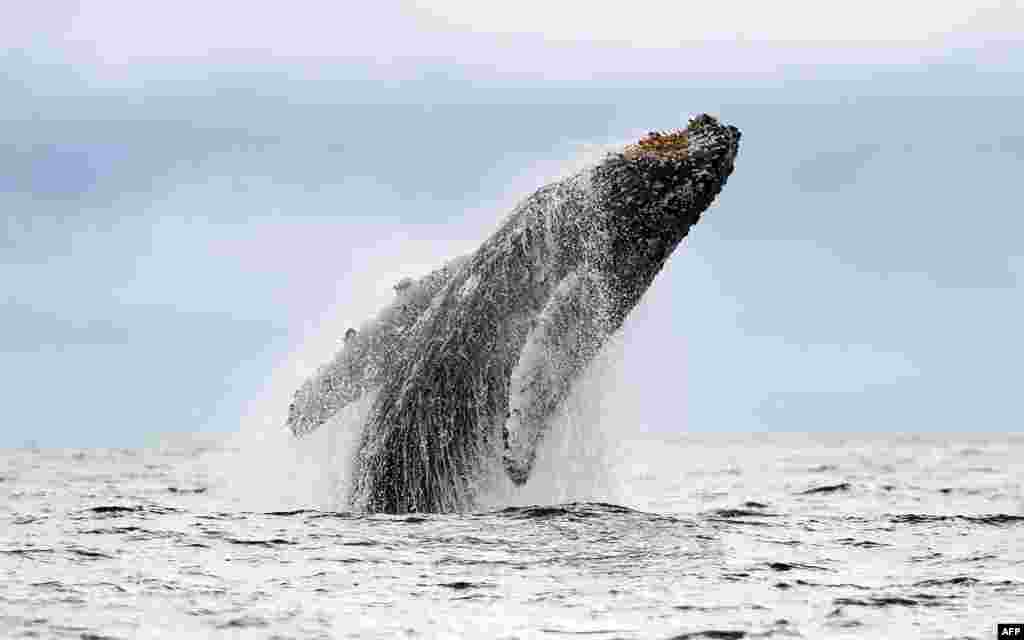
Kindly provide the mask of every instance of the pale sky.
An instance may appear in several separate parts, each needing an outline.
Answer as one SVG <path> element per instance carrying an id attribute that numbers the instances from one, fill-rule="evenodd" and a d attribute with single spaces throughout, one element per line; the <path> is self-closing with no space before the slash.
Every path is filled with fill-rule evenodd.
<path id="1" fill-rule="evenodd" d="M 605 46 L 629 58 L 628 50 L 655 50 L 668 62 L 663 70 L 680 68 L 744 72 L 771 50 L 777 59 L 792 63 L 842 62 L 847 64 L 897 62 L 938 54 L 952 46 L 977 48 L 1018 41 L 1024 29 L 1024 11 L 1018 0 L 930 1 L 923 0 L 836 2 L 781 0 L 772 3 L 734 0 L 698 4 L 645 0 L 605 2 L 521 0 L 513 3 L 460 0 L 383 0 L 372 3 L 297 0 L 288 3 L 223 0 L 215 3 L 187 0 L 171 3 L 127 3 L 116 0 L 49 0 L 44 3 L 18 3 L 0 19 L 0 47 L 11 49 L 30 47 L 58 51 L 77 60 L 116 67 L 146 60 L 188 60 L 237 62 L 358 58 L 386 66 L 426 58 L 456 58 L 464 65 L 508 65 L 515 69 L 536 71 L 553 66 L 571 76 L 572 66 L 543 50 L 545 45 Z M 695 65 L 672 55 L 673 50 L 699 50 L 704 46 L 717 53 Z"/>
<path id="2" fill-rule="evenodd" d="M 520 198 L 605 148 L 654 130 L 682 126 L 689 114 L 710 111 L 744 131 L 736 172 L 716 205 L 675 255 L 626 326 L 623 371 L 638 430 L 1020 430 L 1017 393 L 1024 321 L 1024 223 L 1017 212 L 1024 154 L 1024 23 L 1019 2 L 714 3 L 693 10 L 678 3 L 493 3 L 436 3 L 218 2 L 137 3 L 52 1 L 11 5 L 0 19 L 0 279 L 0 401 L 5 408 L 0 445 L 133 446 L 167 431 L 233 431 L 272 378 L 286 379 L 269 406 L 285 410 L 291 390 L 333 351 L 336 338 L 387 300 L 398 277 L 418 274 L 476 246 Z"/>
<path id="3" fill-rule="evenodd" d="M 521 0 L 515 3 L 479 2 L 468 0 L 414 0 L 407 2 L 343 3 L 320 0 L 297 0 L 288 4 L 231 0 L 215 3 L 187 0 L 171 4 L 128 4 L 114 0 L 50 0 L 45 3 L 25 4 L 10 12 L 5 21 L 7 35 L 33 30 L 72 42 L 93 41 L 113 55 L 187 55 L 198 47 L 250 49 L 268 48 L 282 55 L 303 55 L 314 51 L 341 54 L 362 48 L 378 49 L 388 35 L 450 27 L 491 34 L 538 34 L 552 40 L 617 42 L 650 47 L 674 47 L 689 41 L 745 39 L 778 42 L 885 42 L 918 43 L 939 40 L 956 32 L 984 36 L 1019 33 L 1023 23 L 1019 3 L 1012 0 L 933 1 L 923 0 L 862 0 L 858 2 L 817 2 L 810 0 L 780 0 L 771 3 L 731 0 L 696 5 L 658 0 L 634 0 L 628 3 L 597 3 L 580 0 Z M 414 42 L 395 42 L 410 47 Z"/>

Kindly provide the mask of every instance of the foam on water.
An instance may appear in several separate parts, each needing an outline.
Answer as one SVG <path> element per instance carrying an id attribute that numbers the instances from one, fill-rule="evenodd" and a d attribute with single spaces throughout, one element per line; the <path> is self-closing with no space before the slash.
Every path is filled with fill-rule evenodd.
<path id="1" fill-rule="evenodd" d="M 997 620 L 1011 620 L 1024 592 L 1019 569 L 1022 563 L 1024 438 L 1005 434 L 949 434 L 926 436 L 815 434 L 702 434 L 623 441 L 615 444 L 648 467 L 632 466 L 630 503 L 659 504 L 656 512 L 594 502 L 518 507 L 473 514 L 359 515 L 318 510 L 247 510 L 228 499 L 234 488 L 218 483 L 221 460 L 207 442 L 169 441 L 165 447 L 140 450 L 3 450 L 0 456 L 0 636 L 14 638 L 151 638 L 412 637 L 517 638 L 586 637 L 599 639 L 824 637 L 863 638 L 911 637 L 932 640 L 987 637 Z"/>

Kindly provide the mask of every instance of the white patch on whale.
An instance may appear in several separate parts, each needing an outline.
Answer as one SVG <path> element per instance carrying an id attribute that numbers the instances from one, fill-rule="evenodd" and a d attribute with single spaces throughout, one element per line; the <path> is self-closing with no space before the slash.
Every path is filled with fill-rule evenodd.
<path id="1" fill-rule="evenodd" d="M 567 275 L 555 288 L 542 311 L 538 314 L 522 348 L 518 361 L 509 378 L 508 417 L 505 424 L 505 446 L 504 461 L 509 474 L 517 484 L 522 484 L 530 474 L 539 445 L 548 430 L 549 423 L 562 408 L 573 384 L 586 364 L 597 353 L 607 334 L 603 316 L 605 309 L 602 283 L 599 278 L 584 267 Z"/>
<path id="2" fill-rule="evenodd" d="M 475 291 L 481 280 L 478 274 L 472 274 L 462 285 L 459 290 L 457 296 L 461 298 L 471 295 Z"/>

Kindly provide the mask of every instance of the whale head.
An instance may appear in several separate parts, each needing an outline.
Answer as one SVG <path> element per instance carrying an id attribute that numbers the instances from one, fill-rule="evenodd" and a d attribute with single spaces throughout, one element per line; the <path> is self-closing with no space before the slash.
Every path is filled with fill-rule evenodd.
<path id="1" fill-rule="evenodd" d="M 733 171 L 741 134 L 736 127 L 723 124 L 711 115 L 703 114 L 691 119 L 685 129 L 669 132 L 652 132 L 620 152 L 612 154 L 594 168 L 593 183 L 604 217 L 608 238 L 596 262 L 605 275 L 612 294 L 611 320 L 618 325 L 637 303 L 667 259 L 719 193 Z"/>

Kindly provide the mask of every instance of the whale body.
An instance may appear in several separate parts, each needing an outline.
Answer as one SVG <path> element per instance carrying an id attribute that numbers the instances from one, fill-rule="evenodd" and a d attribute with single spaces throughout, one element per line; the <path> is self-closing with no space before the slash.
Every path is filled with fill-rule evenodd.
<path id="1" fill-rule="evenodd" d="M 385 513 L 461 511 L 472 508 L 487 470 L 498 460 L 514 484 L 527 483 L 547 426 L 575 382 L 641 298 L 672 252 L 718 195 L 733 170 L 741 132 L 706 114 L 692 119 L 683 131 L 651 134 L 577 174 L 544 187 L 522 201 L 479 250 L 456 259 L 416 281 L 399 283 L 396 300 L 346 343 L 342 350 L 295 393 L 286 424 L 297 437 L 315 430 L 350 403 L 372 396 L 355 457 L 350 502 L 353 508 Z"/>

